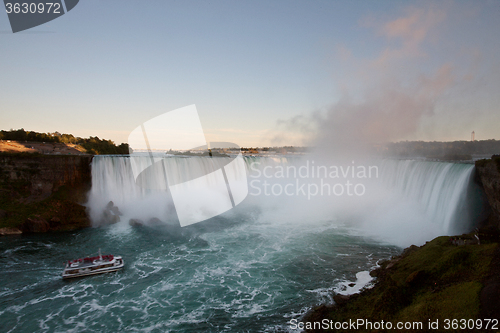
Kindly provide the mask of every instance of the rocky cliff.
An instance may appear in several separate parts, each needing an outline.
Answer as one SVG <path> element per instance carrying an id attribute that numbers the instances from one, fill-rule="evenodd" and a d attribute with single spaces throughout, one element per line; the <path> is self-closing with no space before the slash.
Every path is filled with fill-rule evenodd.
<path id="1" fill-rule="evenodd" d="M 18 154 L 9 154 L 1 153 L 0 158 L 0 226 L 8 229 L 0 230 L 0 234 L 17 233 L 13 228 L 17 228 L 24 232 L 41 232 L 72 229 L 84 227 L 90 225 L 85 209 L 81 204 L 86 201 L 86 192 L 90 189 L 91 181 L 91 171 L 90 164 L 93 156 L 49 155 L 22 153 Z"/>
<path id="2" fill-rule="evenodd" d="M 476 172 L 480 182 L 482 185 L 486 194 L 488 202 L 492 210 L 488 223 L 489 227 L 494 227 L 500 230 L 500 156 L 493 154 L 492 159 L 486 160 L 480 160 L 476 162 Z"/>
<path id="3" fill-rule="evenodd" d="M 83 156 L 61 155 L 21 154 L 0 154 L 0 182 L 5 186 L 18 185 L 18 189 L 23 191 L 26 195 L 29 191 L 29 200 L 37 201 L 46 198 L 58 190 L 61 186 L 78 187 L 83 185 L 90 184 L 91 177 L 90 164 L 93 156 L 87 155 Z"/>

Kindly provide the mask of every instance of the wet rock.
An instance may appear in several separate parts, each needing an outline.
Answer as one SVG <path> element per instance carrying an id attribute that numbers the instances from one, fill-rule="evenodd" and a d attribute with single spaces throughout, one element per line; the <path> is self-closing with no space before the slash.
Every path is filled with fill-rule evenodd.
<path id="1" fill-rule="evenodd" d="M 17 235 L 22 234 L 22 231 L 20 229 L 16 228 L 8 227 L 4 227 L 6 228 L 0 228 L 0 234 L 1 236 L 10 235 Z"/>
<path id="2" fill-rule="evenodd" d="M 333 299 L 337 305 L 341 305 L 346 303 L 350 298 L 350 296 L 349 295 L 345 295 L 337 294 L 333 296 Z"/>
<path id="3" fill-rule="evenodd" d="M 176 220 L 168 220 L 165 222 L 155 217 L 148 220 L 147 225 L 153 227 L 164 227 L 170 230 L 179 229 L 181 229 L 180 223 Z"/>
<path id="4" fill-rule="evenodd" d="M 173 221 L 173 222 L 169 220 L 166 222 L 164 222 L 159 219 L 155 217 L 156 218 L 152 218 L 147 221 L 146 226 L 150 227 L 161 232 L 163 232 L 171 236 L 176 237 L 180 237 L 182 234 L 182 229 L 178 221 Z"/>
<path id="5" fill-rule="evenodd" d="M 49 220 L 49 224 L 51 229 L 55 229 L 59 227 L 61 224 L 61 219 L 57 217 L 53 217 Z"/>
<path id="6" fill-rule="evenodd" d="M 101 224 L 114 224 L 120 221 L 120 219 L 119 215 L 116 215 L 113 211 L 109 210 L 105 210 L 103 213 L 103 220 Z"/>
<path id="7" fill-rule="evenodd" d="M 130 219 L 129 221 L 129 225 L 132 226 L 143 226 L 144 224 L 144 222 L 142 220 L 138 219 Z"/>
<path id="8" fill-rule="evenodd" d="M 119 210 L 117 206 L 114 205 L 113 201 L 110 201 L 107 205 L 105 209 L 111 211 L 114 215 L 118 215 L 119 216 L 123 215 Z"/>
<path id="9" fill-rule="evenodd" d="M 104 210 L 102 216 L 100 225 L 104 225 L 109 224 L 114 224 L 120 221 L 120 215 L 122 215 L 117 206 L 114 205 L 113 201 L 109 201 Z"/>
<path id="10" fill-rule="evenodd" d="M 113 201 L 109 201 L 105 208 L 105 209 L 109 210 L 114 207 L 114 205 Z"/>
<path id="11" fill-rule="evenodd" d="M 29 218 L 22 224 L 20 228 L 23 233 L 41 233 L 48 232 L 50 229 L 50 224 L 44 219 L 39 216 L 34 216 L 36 217 Z"/>
<path id="12" fill-rule="evenodd" d="M 164 225 L 164 223 L 159 219 L 155 217 L 150 219 L 149 219 L 147 223 L 148 227 L 149 226 L 155 227 Z"/>
<path id="13" fill-rule="evenodd" d="M 2 219 L 6 217 L 7 216 L 7 212 L 1 209 L 0 210 L 0 219 Z"/>

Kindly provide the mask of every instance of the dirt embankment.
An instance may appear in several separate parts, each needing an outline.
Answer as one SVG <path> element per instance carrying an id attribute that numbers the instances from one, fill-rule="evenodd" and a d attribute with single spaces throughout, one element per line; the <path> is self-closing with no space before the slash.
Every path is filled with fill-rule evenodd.
<path id="1" fill-rule="evenodd" d="M 85 154 L 85 149 L 79 145 L 74 144 L 56 143 L 30 142 L 29 141 L 23 142 L 7 140 L 0 140 L 0 152 L 15 153 L 21 153 L 19 152 L 28 153 L 53 154 L 58 155 L 81 155 Z"/>

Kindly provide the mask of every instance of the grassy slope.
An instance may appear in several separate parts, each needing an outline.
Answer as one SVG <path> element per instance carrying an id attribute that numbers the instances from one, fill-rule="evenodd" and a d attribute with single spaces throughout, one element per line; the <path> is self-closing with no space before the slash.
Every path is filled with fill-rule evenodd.
<path id="1" fill-rule="evenodd" d="M 336 321 L 347 321 L 361 318 L 373 321 L 409 322 L 420 321 L 426 324 L 429 319 L 433 320 L 439 319 L 441 323 L 446 319 L 473 319 L 478 318 L 480 307 L 479 294 L 482 288 L 482 282 L 488 275 L 493 254 L 498 245 L 497 243 L 478 245 L 455 246 L 450 243 L 449 237 L 444 236 L 437 238 L 423 246 L 400 257 L 384 263 L 372 274 L 378 277 L 379 281 L 375 287 L 360 294 L 352 296 L 350 300 L 339 306 L 329 307 L 321 306 L 306 317 L 303 321 L 320 321 L 324 318 Z M 449 332 L 454 330 L 445 330 Z"/>

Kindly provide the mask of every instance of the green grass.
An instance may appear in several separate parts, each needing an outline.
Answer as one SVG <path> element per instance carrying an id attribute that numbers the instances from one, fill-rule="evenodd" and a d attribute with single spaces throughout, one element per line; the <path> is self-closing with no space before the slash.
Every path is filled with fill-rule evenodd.
<path id="1" fill-rule="evenodd" d="M 451 244 L 447 235 L 436 239 L 402 257 L 395 258 L 391 261 L 383 263 L 380 268 L 372 273 L 378 277 L 377 285 L 372 289 L 351 297 L 349 301 L 342 305 L 328 309 L 320 308 L 303 320 L 318 321 L 324 318 L 336 321 L 347 321 L 361 318 L 376 321 L 384 320 L 394 322 L 419 321 L 427 324 L 429 320 L 460 319 L 477 318 L 480 309 L 479 294 L 482 288 L 482 282 L 489 272 L 491 259 L 498 243 L 456 246 Z M 386 269 L 390 263 L 392 267 Z"/>
<path id="2" fill-rule="evenodd" d="M 430 318 L 433 320 L 438 319 L 442 321 L 445 319 L 475 319 L 479 310 L 479 293 L 483 285 L 476 281 L 471 281 L 454 284 L 438 292 L 430 293 L 423 293 L 417 296 L 412 304 L 400 311 L 394 319 L 398 321 L 426 321 Z"/>

